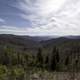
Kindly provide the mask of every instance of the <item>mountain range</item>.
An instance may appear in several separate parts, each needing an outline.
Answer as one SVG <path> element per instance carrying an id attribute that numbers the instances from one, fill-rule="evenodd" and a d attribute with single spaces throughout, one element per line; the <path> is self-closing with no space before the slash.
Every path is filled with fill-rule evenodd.
<path id="1" fill-rule="evenodd" d="M 22 46 L 29 48 L 33 48 L 38 47 L 36 48 L 43 46 L 48 47 L 46 46 L 50 47 L 48 46 L 53 46 L 57 44 L 60 44 L 64 42 L 69 42 L 72 41 L 70 42 L 74 41 L 74 42 L 78 41 L 79 43 L 80 39 L 80 36 L 67 36 L 61 37 L 57 37 L 51 36 L 53 37 L 49 36 L 33 36 L 35 37 L 31 36 L 22 36 L 7 34 L 0 34 L 0 44 L 10 44 Z"/>

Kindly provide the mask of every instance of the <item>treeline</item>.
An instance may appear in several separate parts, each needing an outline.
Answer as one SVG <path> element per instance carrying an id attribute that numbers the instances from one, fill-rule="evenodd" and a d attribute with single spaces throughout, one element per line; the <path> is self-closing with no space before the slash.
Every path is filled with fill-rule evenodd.
<path id="1" fill-rule="evenodd" d="M 36 56 L 35 53 L 31 54 L 24 51 L 17 52 L 15 49 L 7 47 L 5 47 L 3 52 L 1 53 L 0 54 L 0 63 L 1 65 L 5 65 L 9 67 L 16 66 L 14 65 L 19 66 L 21 66 L 27 68 L 25 67 L 30 67 L 34 68 L 32 67 L 47 69 L 47 70 L 56 71 L 60 71 L 64 70 L 62 71 L 66 70 L 66 71 L 70 69 L 68 68 L 71 68 L 70 70 L 73 68 L 71 67 L 75 68 L 74 67 L 78 66 L 79 62 L 80 62 L 79 59 L 80 57 L 79 50 L 78 48 L 74 48 L 74 50 L 72 49 L 70 49 L 70 51 L 63 53 L 65 54 L 61 53 L 61 52 L 55 45 L 55 48 L 54 46 L 51 52 L 52 53 L 46 54 L 44 57 L 43 49 L 40 48 L 38 49 L 37 50 Z"/>
<path id="2" fill-rule="evenodd" d="M 43 53 L 43 49 L 41 48 L 37 49 L 37 53 L 36 55 L 28 53 L 24 51 L 17 52 L 15 49 L 9 47 L 5 47 L 2 53 L 0 53 L 0 79 L 2 80 L 6 80 L 4 79 L 9 80 L 10 78 L 10 80 L 14 79 L 12 80 L 24 80 L 23 77 L 26 79 L 25 75 L 28 74 L 28 70 L 29 72 L 35 70 L 33 71 L 40 70 L 45 70 L 54 72 L 55 71 L 60 72 L 75 71 L 79 71 L 80 69 L 80 59 L 79 59 L 80 57 L 79 52 L 80 54 L 79 49 L 80 48 L 73 48 L 76 50 L 70 49 L 71 50 L 67 53 L 66 51 L 66 54 L 63 55 L 63 53 L 61 53 L 60 48 L 59 50 L 56 46 L 52 49 L 51 53 L 47 54 L 44 57 Z"/>

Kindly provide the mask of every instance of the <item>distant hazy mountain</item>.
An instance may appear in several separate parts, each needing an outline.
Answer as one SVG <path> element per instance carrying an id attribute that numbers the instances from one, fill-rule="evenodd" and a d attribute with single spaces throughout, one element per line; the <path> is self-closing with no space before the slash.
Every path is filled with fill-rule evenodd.
<path id="1" fill-rule="evenodd" d="M 64 37 L 54 38 L 49 40 L 43 41 L 41 41 L 41 44 L 45 47 L 52 47 L 52 46 L 60 44 L 73 42 L 74 43 L 79 42 L 80 44 L 80 36 L 75 36 L 71 37 Z"/>
<path id="2" fill-rule="evenodd" d="M 19 36 L 7 34 L 1 34 L 0 37 L 0 44 L 10 44 L 14 45 L 23 46 L 29 48 L 36 47 L 40 46 L 38 42 L 33 40 L 31 37 L 27 36 L 23 37 L 25 36 Z"/>
<path id="3" fill-rule="evenodd" d="M 66 36 L 66 38 L 71 39 L 80 39 L 80 36 Z"/>
<path id="4" fill-rule="evenodd" d="M 48 36 L 33 36 L 35 37 L 30 37 L 35 41 L 44 41 L 52 39 L 52 37 Z"/>
<path id="5" fill-rule="evenodd" d="M 7 34 L 0 34 L 0 44 L 11 44 L 21 46 L 23 46 L 27 48 L 31 48 L 38 47 L 36 48 L 43 46 L 47 47 L 48 45 L 48 47 L 51 46 L 65 42 L 76 41 L 80 41 L 80 36 L 68 36 L 62 37 L 58 37 L 54 36 L 56 37 L 52 36 L 54 37 L 44 36 L 43 37 L 39 36 L 41 37 L 37 36 L 32 37 L 34 36 L 19 36 Z"/>

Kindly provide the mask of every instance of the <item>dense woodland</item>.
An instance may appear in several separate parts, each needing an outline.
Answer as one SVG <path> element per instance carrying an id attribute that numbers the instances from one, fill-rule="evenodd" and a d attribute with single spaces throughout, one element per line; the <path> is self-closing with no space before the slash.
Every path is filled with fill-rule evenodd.
<path id="1" fill-rule="evenodd" d="M 23 43 L 19 44 L 17 42 L 17 44 L 10 42 L 13 40 L 8 40 L 4 38 L 5 40 L 6 41 L 0 39 L 0 80 L 31 80 L 29 79 L 28 79 L 30 75 L 31 74 L 35 73 L 39 71 L 45 72 L 43 71 L 52 72 L 79 72 L 80 70 L 80 41 L 78 40 L 70 40 L 64 41 L 64 40 L 58 43 L 56 42 L 55 46 L 53 43 L 51 46 L 48 44 L 46 46 L 44 45 L 36 47 L 30 48 L 29 46 L 29 48 L 23 45 L 21 44 Z M 20 38 L 19 39 L 20 41 Z M 40 43 L 41 45 L 41 42 Z M 43 45 L 43 42 L 42 43 Z"/>

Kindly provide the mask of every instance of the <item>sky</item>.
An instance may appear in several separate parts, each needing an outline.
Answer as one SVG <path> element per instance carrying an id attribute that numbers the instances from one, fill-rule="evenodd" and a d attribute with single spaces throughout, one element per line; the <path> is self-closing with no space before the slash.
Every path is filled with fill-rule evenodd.
<path id="1" fill-rule="evenodd" d="M 80 35 L 80 8 L 79 10 L 80 6 L 80 0 L 0 0 L 0 34 L 8 34 L 23 35 L 40 36 L 52 36 L 56 35 L 60 36 L 75 35 Z"/>

